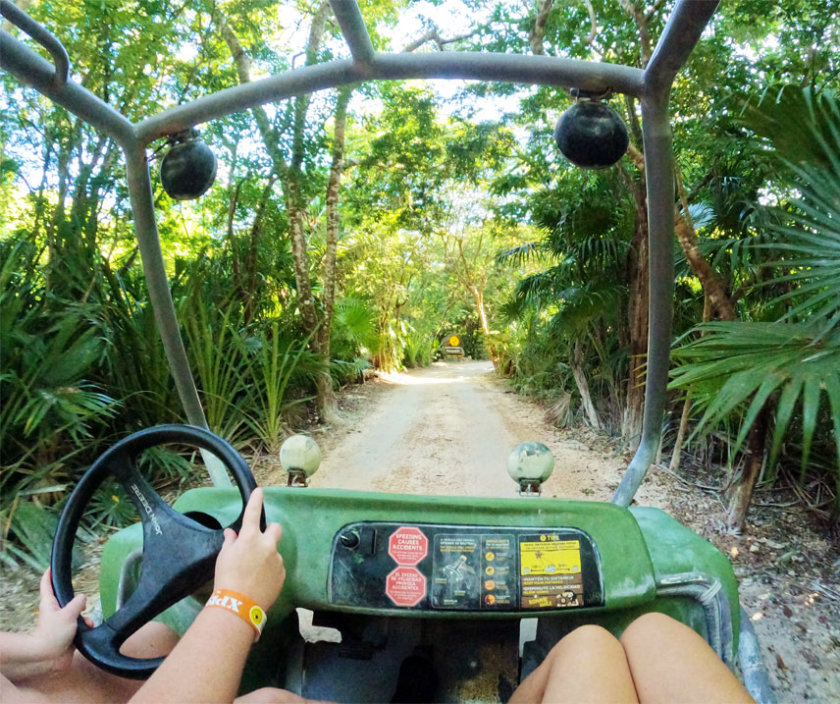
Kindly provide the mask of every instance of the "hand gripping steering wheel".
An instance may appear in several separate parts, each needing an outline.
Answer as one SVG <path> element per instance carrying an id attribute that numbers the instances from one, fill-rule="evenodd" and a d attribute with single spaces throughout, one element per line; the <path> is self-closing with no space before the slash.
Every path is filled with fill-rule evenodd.
<path id="1" fill-rule="evenodd" d="M 159 666 L 163 658 L 139 659 L 123 655 L 118 651 L 123 642 L 144 624 L 212 578 L 216 557 L 223 543 L 223 529 L 208 528 L 177 512 L 164 501 L 138 471 L 136 460 L 143 450 L 165 443 L 179 443 L 198 447 L 216 455 L 232 474 L 245 505 L 257 485 L 252 473 L 242 457 L 225 441 L 210 431 L 194 426 L 162 425 L 134 433 L 111 447 L 89 468 L 72 493 L 62 513 L 55 536 L 51 560 L 52 586 L 62 608 L 74 597 L 71 575 L 72 548 L 79 522 L 88 503 L 105 478 L 112 474 L 126 490 L 142 519 L 143 549 L 139 582 L 134 592 L 112 616 L 95 628 L 89 628 L 80 616 L 75 641 L 76 648 L 92 662 L 116 675 L 137 679 L 147 678 Z M 238 531 L 242 518 L 241 514 L 231 527 Z"/>

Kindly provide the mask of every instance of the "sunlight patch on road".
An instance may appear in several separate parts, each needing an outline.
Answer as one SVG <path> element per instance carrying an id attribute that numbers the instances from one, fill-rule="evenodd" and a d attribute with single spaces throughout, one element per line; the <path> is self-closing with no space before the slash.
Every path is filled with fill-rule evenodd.
<path id="1" fill-rule="evenodd" d="M 378 375 L 383 382 L 388 383 L 402 385 L 415 385 L 444 384 L 463 383 L 466 379 L 462 376 L 451 378 L 444 378 L 416 377 L 401 373 L 383 373 Z"/>

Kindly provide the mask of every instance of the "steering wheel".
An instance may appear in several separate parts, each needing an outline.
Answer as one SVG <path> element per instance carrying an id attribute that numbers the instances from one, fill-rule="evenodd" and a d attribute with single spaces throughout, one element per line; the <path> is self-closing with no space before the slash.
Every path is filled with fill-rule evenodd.
<path id="1" fill-rule="evenodd" d="M 126 490 L 141 517 L 143 532 L 143 550 L 139 582 L 134 592 L 112 616 L 95 628 L 90 628 L 79 618 L 75 644 L 78 650 L 91 661 L 113 674 L 136 679 L 148 678 L 164 658 L 139 659 L 122 655 L 118 650 L 126 639 L 148 621 L 211 579 L 216 557 L 223 543 L 223 529 L 209 528 L 178 512 L 165 502 L 139 472 L 136 461 L 142 451 L 164 443 L 179 443 L 198 447 L 215 454 L 232 474 L 243 500 L 243 508 L 257 484 L 246 462 L 226 441 L 209 431 L 195 426 L 162 425 L 134 433 L 111 447 L 89 468 L 72 493 L 62 513 L 55 536 L 51 559 L 52 585 L 59 604 L 63 607 L 74 597 L 71 575 L 72 548 L 79 522 L 88 503 L 105 478 L 113 475 Z M 230 526 L 238 531 L 242 516 Z"/>

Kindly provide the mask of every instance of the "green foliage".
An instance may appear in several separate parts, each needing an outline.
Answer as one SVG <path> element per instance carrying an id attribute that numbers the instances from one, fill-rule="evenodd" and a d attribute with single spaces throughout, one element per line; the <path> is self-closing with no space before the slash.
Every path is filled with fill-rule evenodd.
<path id="1" fill-rule="evenodd" d="M 770 91 L 764 100 L 748 111 L 744 120 L 760 135 L 773 141 L 777 156 L 791 169 L 800 195 L 790 198 L 784 220 L 770 227 L 776 241 L 762 244 L 779 258 L 767 263 L 782 272 L 769 283 L 787 291 L 778 295 L 776 302 L 789 307 L 785 320 L 807 320 L 826 334 L 840 326 L 840 235 L 838 220 L 840 191 L 840 102 L 830 91 L 816 97 L 812 90 L 786 85 L 778 91 L 778 98 L 774 100 Z"/>
<path id="2" fill-rule="evenodd" d="M 36 273 L 40 269 L 36 250 L 22 239 L 0 242 L 2 265 L 0 269 L 0 346 L 3 357 L 3 371 L 0 375 L 0 396 L 3 400 L 0 416 L 0 437 L 3 449 L 3 464 L 11 469 L 3 473 L 0 488 L 7 490 L 16 477 L 15 469 L 49 461 L 58 457 L 61 452 L 80 448 L 93 434 L 93 428 L 105 426 L 115 413 L 116 401 L 99 389 L 92 379 L 103 353 L 101 330 L 96 324 L 94 305 L 76 305 L 49 294 L 46 279 Z"/>
<path id="3" fill-rule="evenodd" d="M 376 323 L 376 311 L 368 301 L 355 297 L 344 297 L 335 302 L 335 306 L 331 331 L 331 349 L 334 357 L 345 360 L 371 356 L 376 349 L 377 342 Z"/>
<path id="4" fill-rule="evenodd" d="M 312 397 L 290 397 L 286 391 L 300 375 L 313 379 L 315 374 L 327 372 L 320 368 L 318 358 L 307 350 L 308 338 L 301 340 L 287 336 L 277 322 L 273 322 L 266 329 L 257 331 L 248 341 L 249 352 L 248 369 L 249 386 L 248 409 L 244 420 L 269 453 L 276 454 L 287 434 L 286 415 L 292 407 L 311 399 Z"/>
<path id="5" fill-rule="evenodd" d="M 628 260 L 633 229 L 633 213 L 615 176 L 570 174 L 553 189 L 545 191 L 530 200 L 545 235 L 543 239 L 510 249 L 499 256 L 502 262 L 532 262 L 533 272 L 517 281 L 513 294 L 503 308 L 504 314 L 517 323 L 518 334 L 507 340 L 510 372 L 516 385 L 525 392 L 551 398 L 566 392 L 577 398 L 579 393 L 571 371 L 571 355 L 576 345 L 581 368 L 593 387 L 594 402 L 607 414 L 607 420 L 616 427 L 620 424 L 623 395 L 619 381 L 628 375 L 629 358 L 621 352 L 626 332 L 625 313 L 629 296 Z"/>
<path id="6" fill-rule="evenodd" d="M 778 142 L 777 156 L 790 167 L 796 189 L 780 213 L 781 224 L 769 226 L 767 238 L 759 245 L 780 257 L 763 265 L 774 273 L 761 282 L 755 291 L 773 293 L 771 310 L 788 309 L 776 323 L 756 322 L 709 323 L 695 328 L 702 337 L 676 347 L 674 358 L 682 363 L 675 371 L 672 386 L 688 390 L 703 413 L 695 433 L 703 435 L 734 416 L 741 426 L 732 448 L 737 452 L 762 407 L 769 402 L 774 410 L 774 425 L 768 464 L 773 473 L 791 425 L 801 426 L 801 474 L 805 477 L 815 439 L 822 443 L 833 442 L 837 459 L 837 482 L 840 487 L 840 277 L 840 207 L 840 111 L 833 96 L 828 93 L 816 101 L 809 91 L 787 86 L 780 94 L 788 108 L 785 112 L 771 99 L 748 112 L 747 123 L 761 135 Z M 829 440 L 829 426 L 833 427 L 833 439 Z"/>
<path id="7" fill-rule="evenodd" d="M 92 499 L 88 507 L 88 513 L 91 523 L 100 526 L 122 528 L 138 520 L 138 516 L 129 496 L 121 484 L 112 479 L 106 480 Z"/>
<path id="8" fill-rule="evenodd" d="M 4 522 L 17 539 L 19 545 L 5 543 L 5 538 L 9 531 L 4 531 L 4 549 L 0 554 L 2 561 L 11 567 L 17 567 L 18 561 L 38 572 L 42 572 L 49 566 L 52 540 L 57 524 L 57 519 L 54 513 L 42 506 L 33 502 L 16 500 L 8 509 L 9 515 Z"/>
<path id="9" fill-rule="evenodd" d="M 774 427 L 769 466 L 774 467 L 793 414 L 799 408 L 802 421 L 802 468 L 807 467 L 814 434 L 820 419 L 829 417 L 820 414 L 820 401 L 823 391 L 826 396 L 836 444 L 840 448 L 840 330 L 836 330 L 829 336 L 815 339 L 813 326 L 809 324 L 781 323 L 716 322 L 699 325 L 696 331 L 703 336 L 674 350 L 674 359 L 682 364 L 674 370 L 672 386 L 691 390 L 693 402 L 704 412 L 694 433 L 705 433 L 743 409 L 743 420 L 732 450 L 738 452 L 758 413 L 772 395 L 777 396 Z"/>
<path id="10" fill-rule="evenodd" d="M 289 198 L 308 204 L 303 221 L 317 308 L 323 303 L 318 264 L 324 253 L 324 192 L 329 166 L 327 129 L 336 101 L 332 91 L 266 107 L 268 126 L 285 169 L 268 153 L 252 112 L 239 113 L 201 128 L 225 168 L 206 198 L 186 205 L 155 193 L 163 252 L 191 361 L 210 426 L 236 444 L 277 448 L 294 409 L 311 396 L 314 378 L 330 372 L 336 385 L 359 379 L 366 368 L 428 364 L 443 330 L 459 331 L 474 356 L 491 347 L 518 387 L 548 398 L 578 394 L 571 369 L 578 364 L 589 380 L 595 406 L 617 426 L 629 371 L 627 307 L 638 203 L 628 195 L 641 176 L 628 161 L 597 175 L 571 169 L 553 147 L 551 126 L 571 99 L 553 86 L 522 91 L 512 84 L 470 84 L 447 106 L 428 86 L 391 82 L 360 87 L 349 118 L 345 177 L 341 192 L 337 292 L 328 370 L 311 352 L 302 325 L 288 233 Z M 719 424 L 738 428 L 737 448 L 762 395 L 777 404 L 772 456 L 785 454 L 784 432 L 802 437 L 803 464 L 837 440 L 836 359 L 838 304 L 838 106 L 826 87 L 840 69 L 834 2 L 739 0 L 723 4 L 674 89 L 671 101 L 677 161 L 702 249 L 752 327 L 710 324 L 679 349 L 675 385 L 695 389 L 704 432 Z M 136 428 L 183 419 L 137 257 L 119 147 L 71 115 L 2 74 L 0 97 L 0 397 L 0 508 L 5 562 L 41 564 L 55 506 L 102 448 Z M 59 35 L 84 86 L 134 120 L 239 82 L 218 23 L 223 18 L 240 38 L 255 76 L 291 67 L 299 51 L 311 5 L 285 2 L 282 15 L 262 0 L 201 5 L 105 1 L 93 3 L 34 3 L 29 10 Z M 590 40 L 586 3 L 553 3 L 542 42 L 547 55 L 641 64 L 646 49 L 622 2 L 592 0 L 598 28 Z M 467 0 L 486 20 L 464 43 L 509 53 L 529 53 L 535 5 Z M 675 328 L 681 335 L 703 315 L 702 289 L 684 259 L 678 255 Z M 149 458 L 146 470 L 157 484 L 177 482 L 196 471 L 186 459 L 172 452 Z M 363 7 L 375 44 L 380 47 L 404 0 L 372 0 Z M 119 492 L 102 489 L 92 512 L 104 524 L 128 521 Z M 657 2 L 649 15 L 649 35 L 658 36 L 670 5 Z M 768 143 L 791 164 L 790 181 L 768 157 Z M 612 99 L 634 128 L 638 106 Z M 498 119 L 474 119 L 495 95 Z M 331 57 L 336 46 L 328 40 L 307 61 Z M 780 91 L 767 80 L 793 84 Z M 290 170 L 299 193 L 288 190 Z"/>
<path id="11" fill-rule="evenodd" d="M 410 368 L 429 366 L 432 361 L 436 339 L 423 330 L 419 331 L 411 329 L 408 334 L 405 343 L 403 355 L 403 365 Z"/>
<path id="12" fill-rule="evenodd" d="M 247 434 L 244 405 L 247 401 L 245 390 L 248 380 L 245 376 L 247 361 L 241 330 L 241 312 L 236 304 L 228 304 L 227 309 L 221 310 L 206 300 L 200 287 L 193 285 L 181 305 L 181 318 L 184 322 L 188 350 L 196 372 L 196 379 L 209 429 L 233 443 L 242 440 Z"/>

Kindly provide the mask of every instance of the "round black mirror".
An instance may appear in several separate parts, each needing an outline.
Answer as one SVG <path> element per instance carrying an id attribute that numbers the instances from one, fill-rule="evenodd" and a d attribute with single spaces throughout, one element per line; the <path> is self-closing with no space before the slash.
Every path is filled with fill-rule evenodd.
<path id="1" fill-rule="evenodd" d="M 160 168 L 161 183 L 166 193 L 175 200 L 189 200 L 199 198 L 213 185 L 217 169 L 216 158 L 208 146 L 199 137 L 195 128 L 172 137 L 172 146 L 163 158 Z"/>
<path id="2" fill-rule="evenodd" d="M 619 115 L 605 103 L 593 100 L 580 100 L 562 114 L 555 127 L 554 136 L 559 149 L 567 159 L 577 166 L 590 169 L 599 169 L 609 167 L 616 163 L 627 150 L 629 143 L 627 128 Z"/>

